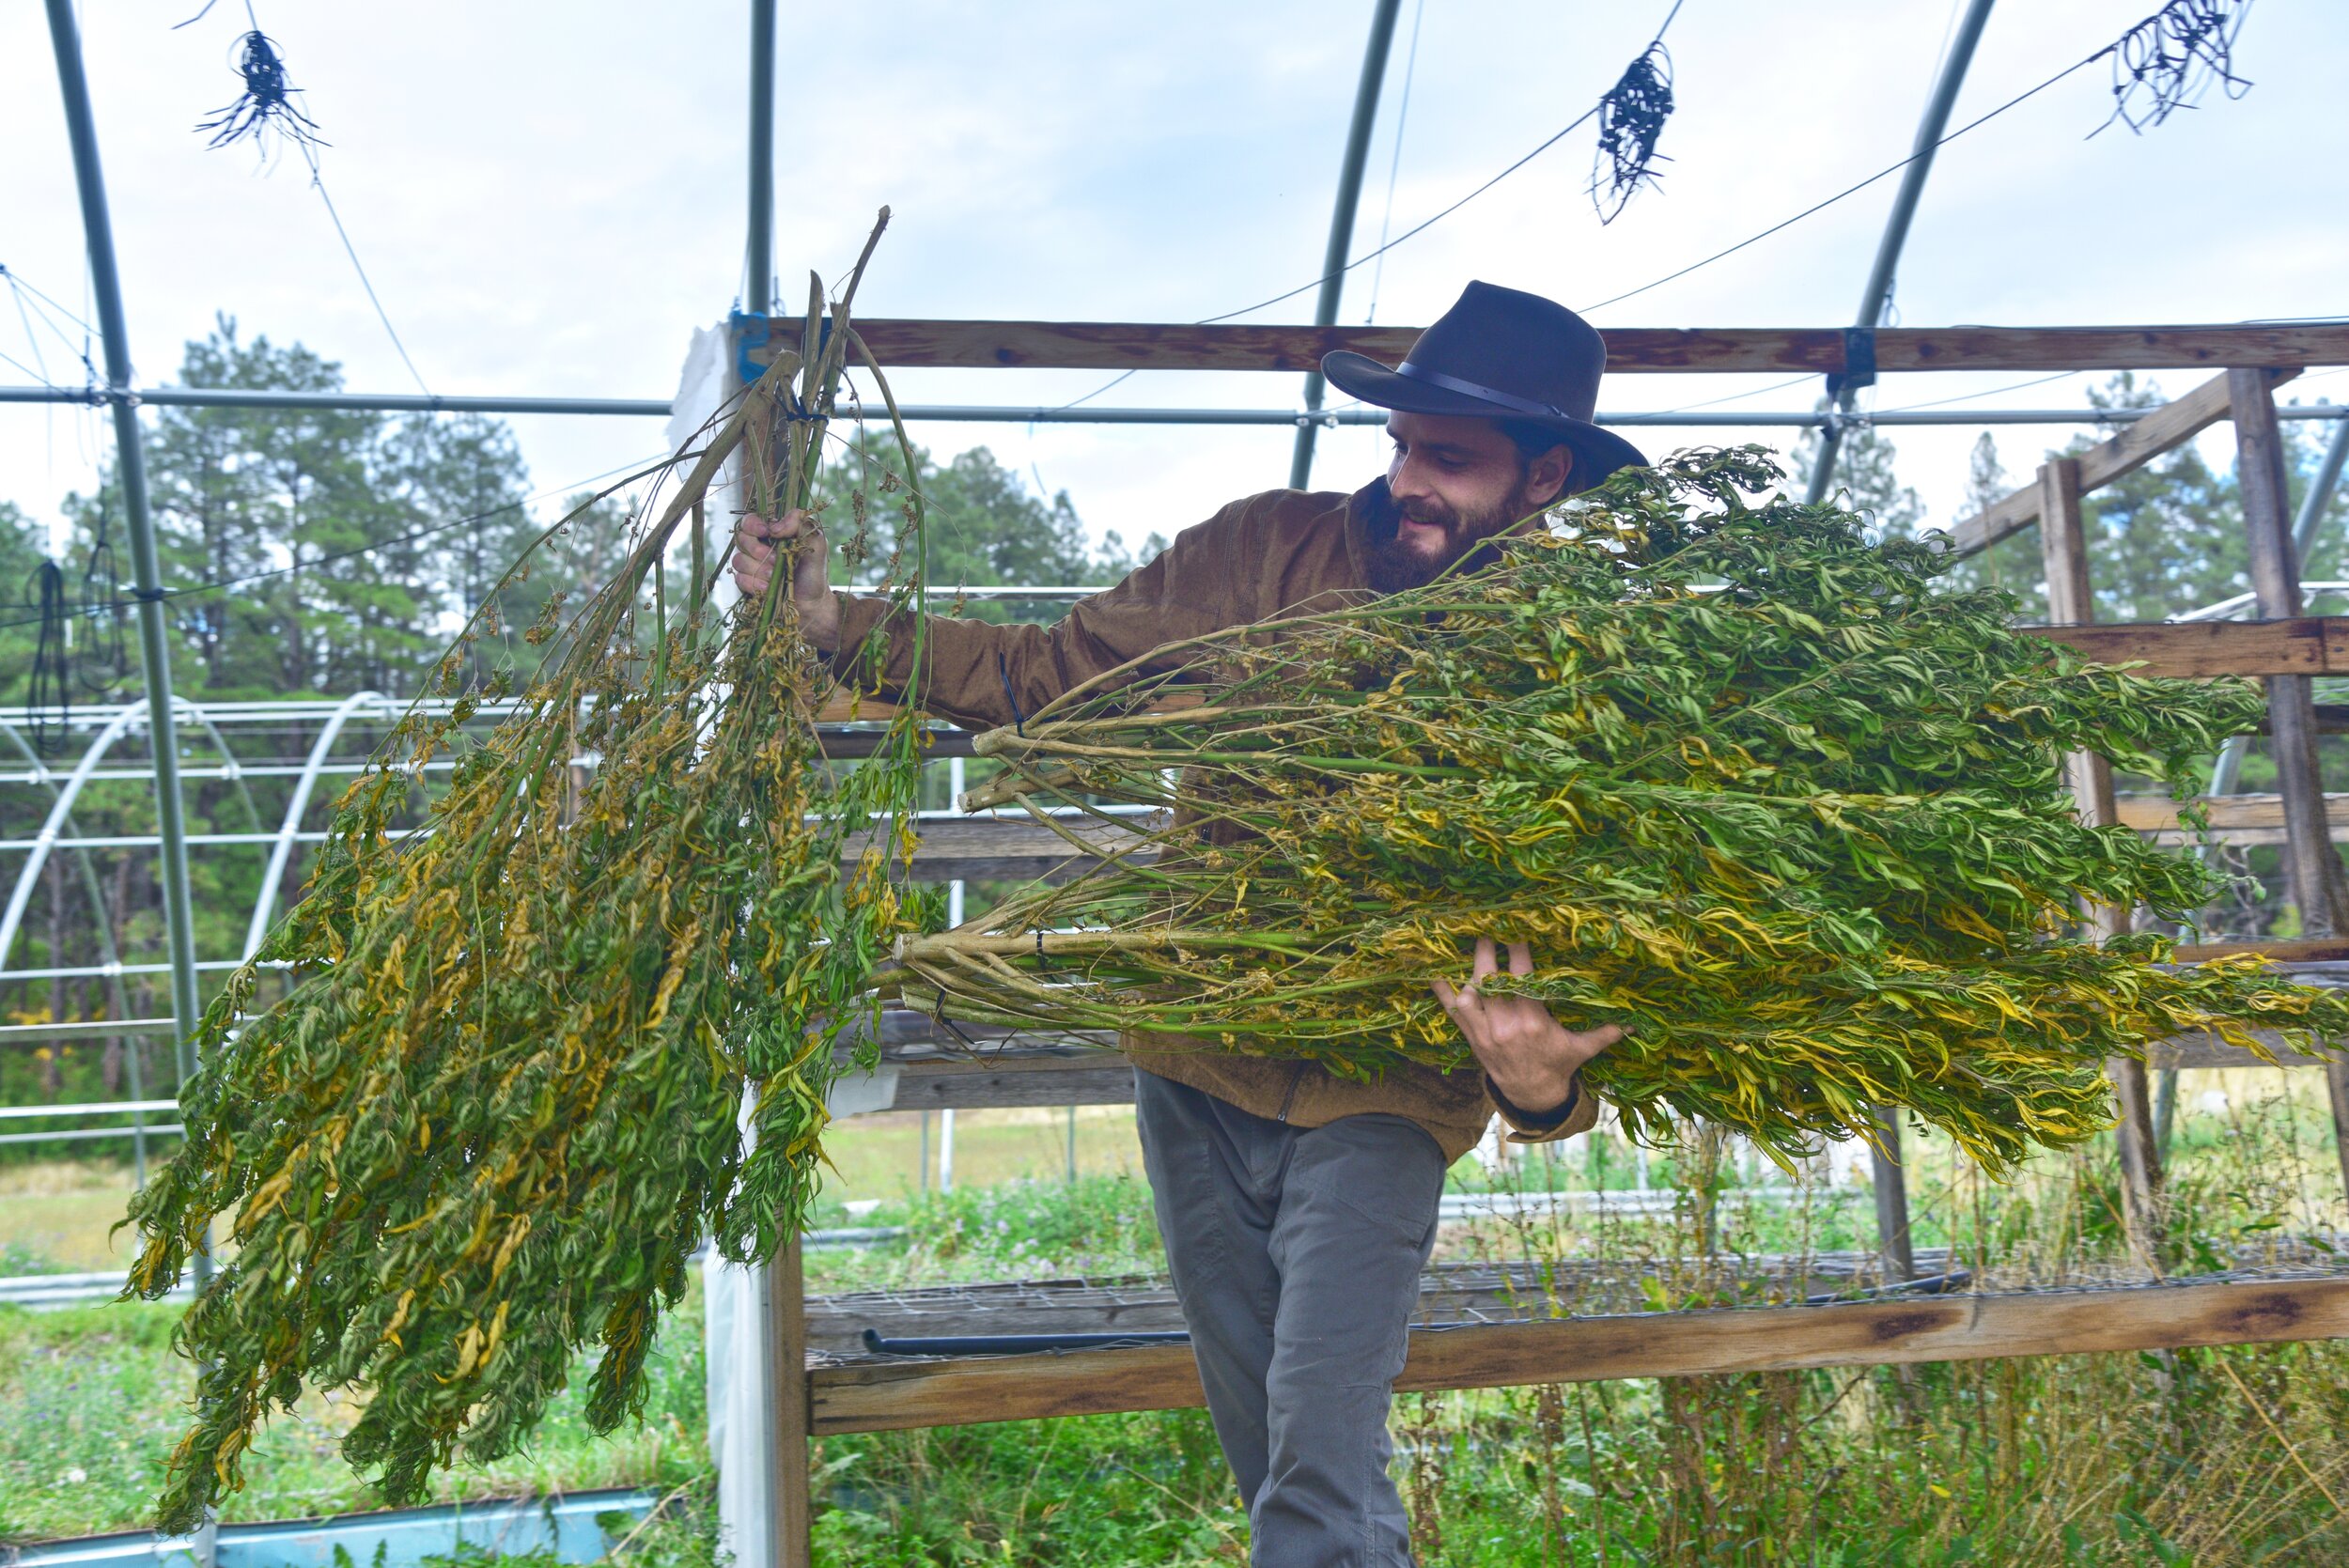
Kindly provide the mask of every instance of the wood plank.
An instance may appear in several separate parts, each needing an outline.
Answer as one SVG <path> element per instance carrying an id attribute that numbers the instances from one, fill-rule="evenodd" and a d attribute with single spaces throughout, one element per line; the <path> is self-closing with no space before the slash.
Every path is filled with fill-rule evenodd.
<path id="1" fill-rule="evenodd" d="M 2267 681 L 2270 748 L 2285 820 L 2284 860 L 2304 927 L 2311 936 L 2349 935 L 2349 890 L 2330 830 L 2328 800 L 2324 795 L 2312 681 L 2307 676 L 2276 676 Z M 2265 616 L 2298 615 L 2305 608 L 2286 478 L 2287 461 L 2271 390 L 2260 370 L 2236 368 L 2228 372 L 2234 403 L 2238 477 L 2248 543 L 2249 571 L 2260 611 Z M 2349 1187 L 2349 1063 L 2327 1063 L 2326 1082 L 2336 1137 L 2337 1162 L 2345 1187 Z"/>
<path id="2" fill-rule="evenodd" d="M 913 875 L 925 880 L 975 879 L 982 877 L 1034 877 L 1068 866 L 1081 854 L 1048 828 L 1027 819 L 998 817 L 963 820 L 933 819 L 921 824 Z M 2199 798 L 2216 835 L 2228 842 L 2267 842 L 2252 835 L 2280 832 L 2286 824 L 2281 796 L 2269 793 Z M 2165 796 L 2132 795 L 2116 797 L 2116 823 L 2137 832 L 2181 834 L 2180 804 Z M 1087 822 L 1079 831 L 1103 853 L 1128 849 L 1143 841 L 1141 832 Z M 2335 792 L 2325 797 L 2326 818 L 2333 827 L 2349 831 L 2349 793 Z"/>
<path id="3" fill-rule="evenodd" d="M 2121 428 L 2117 434 L 2078 455 L 2081 489 L 2087 492 L 2109 484 L 2188 441 L 2214 423 L 2229 416 L 2232 407 L 2229 373 L 2223 373 Z M 2041 513 L 2039 488 L 2035 483 L 2019 488 L 1974 518 L 1963 520 L 1949 532 L 1952 546 L 1958 555 L 1969 555 L 2038 522 Z M 2270 386 L 2296 377 L 2297 368 L 2269 372 Z"/>
<path id="4" fill-rule="evenodd" d="M 2132 1250 L 2142 1264 L 2157 1266 L 2160 1250 L 2160 1190 L 2163 1179 L 2146 1064 L 2140 1058 L 2116 1054 L 2106 1063 L 2117 1106 L 2116 1141 L 2120 1157 L 2123 1226 Z M 2081 465 L 2075 458 L 2054 458 L 2039 468 L 2042 552 L 2050 621 L 2062 626 L 2084 626 L 2095 620 L 2090 556 L 2084 532 Z M 2081 820 L 2093 828 L 2114 825 L 2118 815 L 2109 761 L 2099 753 L 2082 750 L 2065 758 Z M 2091 904 L 2083 907 L 2099 942 L 2128 933 L 2131 911 L 2126 905 Z"/>
<path id="5" fill-rule="evenodd" d="M 2323 938 L 2315 939 L 2282 939 L 2258 941 L 2180 944 L 2174 954 L 2180 962 L 2200 962 L 2219 957 L 2248 955 L 2263 955 L 2278 963 L 2335 962 L 2349 961 L 2349 938 Z"/>
<path id="6" fill-rule="evenodd" d="M 2282 797 L 2270 793 L 2200 798 L 2199 802 L 2207 813 L 2212 828 L 2217 831 L 2280 829 L 2284 826 Z M 2134 795 L 2117 799 L 2119 824 L 2142 832 L 2179 831 L 2179 804 L 2166 797 Z M 2349 828 L 2349 793 L 2335 792 L 2325 796 L 2326 819 L 2333 827 Z"/>
<path id="7" fill-rule="evenodd" d="M 1963 1296 L 1821 1306 L 1646 1313 L 1413 1330 L 1400 1390 L 1423 1390 L 2158 1349 L 2349 1337 L 2349 1279 L 2210 1282 L 1998 1296 Z M 941 1361 L 816 1368 L 811 1374 L 813 1428 L 818 1435 L 1195 1406 L 1204 1399 L 1189 1346 L 1170 1345 Z"/>
<path id="8" fill-rule="evenodd" d="M 862 1333 L 868 1327 L 890 1338 L 1179 1331 L 1187 1327 L 1171 1281 L 1161 1275 L 1103 1281 L 1081 1279 L 1006 1281 L 868 1291 L 809 1297 L 806 1303 L 809 1349 L 832 1358 L 863 1358 Z M 1563 1307 L 1580 1307 L 1586 1313 L 1645 1309 L 1652 1281 L 1677 1292 L 1696 1278 L 1693 1270 L 1637 1258 L 1603 1257 L 1534 1261 L 1435 1263 L 1423 1270 L 1413 1322 L 1420 1327 L 1547 1319 Z M 1805 1256 L 1774 1254 L 1743 1257 L 1702 1282 L 1725 1294 L 1759 1289 L 1772 1301 L 1875 1287 L 1880 1282 L 1879 1261 L 1870 1252 L 1834 1251 Z M 1939 1275 L 1952 1265 L 1947 1248 L 1924 1248 L 1915 1254 L 1921 1272 Z"/>
<path id="9" fill-rule="evenodd" d="M 2207 1032 L 2196 1032 L 2152 1043 L 2146 1050 L 2146 1066 L 2157 1070 L 2239 1068 L 2269 1065 L 2255 1055 Z M 2286 1045 L 2278 1031 L 2257 1031 L 2253 1032 L 2277 1058 L 2277 1065 L 2295 1068 L 2326 1065 L 2333 1058 L 2309 1054 Z"/>
<path id="10" fill-rule="evenodd" d="M 2349 616 L 2300 616 L 2263 620 L 2176 623 L 2111 623 L 2091 626 L 2020 626 L 2015 632 L 2064 643 L 2101 663 L 2142 665 L 2136 673 L 2149 676 L 2204 679 L 2228 676 L 2261 677 L 2277 675 L 2349 675 Z M 818 722 L 885 722 L 896 715 L 895 706 L 869 697 L 856 700 L 835 693 L 819 711 Z M 1155 712 L 1196 705 L 1189 694 L 1153 707 Z"/>
<path id="11" fill-rule="evenodd" d="M 877 318 L 857 321 L 857 331 L 885 366 L 1308 371 L 1331 349 L 1351 349 L 1392 364 L 1405 357 L 1421 329 L 1230 323 L 1208 324 Z M 2349 327 L 2331 325 L 1884 328 L 1875 333 L 1875 359 L 1880 371 L 2152 369 L 2253 365 L 2291 366 L 2349 363 Z M 1613 328 L 1606 331 L 1610 373 L 1833 372 L 1845 368 L 1843 330 L 1767 328 L 1690 329 Z M 777 320 L 767 348 L 751 351 L 754 361 L 797 346 L 797 324 Z"/>
<path id="12" fill-rule="evenodd" d="M 910 868 L 913 878 L 924 881 L 1049 878 L 1056 874 L 1071 875 L 1089 866 L 1088 851 L 1072 846 L 1050 828 L 1024 816 L 925 820 L 918 825 L 919 844 Z M 1110 825 L 1092 818 L 1074 817 L 1066 820 L 1068 831 L 1088 845 L 1093 857 L 1129 852 L 1146 842 L 1142 829 Z M 844 860 L 853 862 L 876 838 L 869 833 L 848 838 L 844 847 Z"/>
<path id="13" fill-rule="evenodd" d="M 2067 644 L 2100 663 L 2142 663 L 2139 674 L 2161 677 L 2199 678 L 2349 673 L 2349 618 L 2305 616 L 2263 621 L 2180 623 L 2118 623 L 2095 626 L 2022 627 L 2017 631 Z"/>
<path id="14" fill-rule="evenodd" d="M 1132 1104 L 1137 1098 L 1132 1066 L 1069 1062 L 1047 1071 L 994 1070 L 976 1064 L 959 1064 L 961 1071 L 937 1071 L 928 1064 L 902 1068 L 892 1110 L 926 1110 L 948 1109 L 988 1109 Z"/>
<path id="15" fill-rule="evenodd" d="M 779 1255 L 760 1273 L 764 1288 L 758 1295 L 766 1312 L 767 1353 L 761 1383 L 766 1404 L 772 1562 L 779 1568 L 809 1568 L 812 1561 L 812 1502 L 810 1463 L 810 1392 L 806 1374 L 808 1343 L 804 1317 L 802 1239 L 796 1227 L 788 1233 Z"/>

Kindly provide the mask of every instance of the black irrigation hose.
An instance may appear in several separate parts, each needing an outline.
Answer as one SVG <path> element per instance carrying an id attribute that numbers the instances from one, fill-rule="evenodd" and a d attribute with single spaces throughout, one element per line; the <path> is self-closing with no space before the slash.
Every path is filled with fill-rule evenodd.
<path id="1" fill-rule="evenodd" d="M 900 1356 L 957 1356 L 1008 1355 L 1172 1343 L 1190 1343 L 1190 1336 L 1185 1331 L 1110 1332 L 887 1338 L 868 1327 L 861 1337 L 868 1354 Z"/>

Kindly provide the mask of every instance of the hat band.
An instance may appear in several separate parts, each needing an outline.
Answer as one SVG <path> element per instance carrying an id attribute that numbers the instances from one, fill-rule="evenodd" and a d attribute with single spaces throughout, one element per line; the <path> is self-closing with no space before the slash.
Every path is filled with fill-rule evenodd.
<path id="1" fill-rule="evenodd" d="M 1407 360 L 1395 367 L 1397 374 L 1447 390 L 1465 395 L 1527 414 L 1546 418 L 1574 419 L 1573 415 L 1554 406 L 1529 400 L 1487 386 L 1417 366 Z"/>

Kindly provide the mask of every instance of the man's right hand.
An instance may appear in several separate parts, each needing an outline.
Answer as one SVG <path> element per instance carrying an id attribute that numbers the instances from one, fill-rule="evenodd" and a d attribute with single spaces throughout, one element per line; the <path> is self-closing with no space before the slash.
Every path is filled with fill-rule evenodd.
<path id="1" fill-rule="evenodd" d="M 794 509 L 772 520 L 754 514 L 745 515 L 738 525 L 732 568 L 737 587 L 746 598 L 762 598 L 770 589 L 779 555 L 791 547 L 779 541 L 801 541 L 791 554 L 797 564 L 791 577 L 791 590 L 802 634 L 817 650 L 829 653 L 836 649 L 840 629 L 839 599 L 828 580 L 828 546 L 823 533 L 803 511 Z"/>

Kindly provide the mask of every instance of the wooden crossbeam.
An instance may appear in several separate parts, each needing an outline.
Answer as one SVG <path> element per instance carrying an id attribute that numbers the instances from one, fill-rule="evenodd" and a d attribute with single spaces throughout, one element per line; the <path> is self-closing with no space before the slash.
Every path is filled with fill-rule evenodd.
<path id="1" fill-rule="evenodd" d="M 1353 349 L 1392 364 L 1406 357 L 1420 329 L 1289 325 L 1142 323 L 875 318 L 856 322 L 856 330 L 883 365 L 905 367 L 1144 369 L 1309 371 L 1331 349 Z M 2349 363 L 2349 327 L 2331 325 L 1881 328 L 1875 333 L 1875 367 L 1886 372 L 2218 368 L 2232 365 L 2295 366 Z M 1610 374 L 1836 372 L 1846 368 L 1843 329 L 1614 329 L 1606 331 Z M 778 320 L 767 347 L 751 350 L 754 361 L 798 346 L 798 324 Z"/>
<path id="2" fill-rule="evenodd" d="M 2275 794 L 2246 794 L 2202 798 L 2199 802 L 2207 815 L 2213 830 L 2221 834 L 2243 830 L 2279 830 L 2285 825 L 2281 797 Z M 2179 805 L 2165 796 L 2122 796 L 2118 800 L 2118 824 L 2143 832 L 2179 831 Z M 2335 828 L 2349 828 L 2349 794 L 2333 793 L 2325 797 L 2329 823 Z"/>
<path id="3" fill-rule="evenodd" d="M 2188 441 L 2214 423 L 2232 416 L 2232 399 L 2228 374 L 2223 373 L 2121 429 L 2120 433 L 2078 455 L 2080 489 L 2085 492 L 2106 486 Z M 2038 522 L 2041 514 L 2040 487 L 2035 483 L 2021 487 L 1973 518 L 1961 520 L 1949 533 L 1957 554 L 1969 555 Z M 2279 384 L 2300 374 L 2296 367 L 2271 371 L 2270 385 Z"/>
<path id="4" fill-rule="evenodd" d="M 2102 663 L 2141 663 L 2139 675 L 2183 678 L 2349 674 L 2349 617 L 2301 616 L 2278 620 L 2181 623 L 2113 623 L 2086 626 L 2027 626 L 2015 631 L 2065 643 Z M 817 722 L 828 724 L 888 720 L 896 709 L 870 696 L 855 699 L 836 692 L 819 710 Z"/>
<path id="5" fill-rule="evenodd" d="M 1038 877 L 1080 869 L 1088 857 L 1043 824 L 1019 817 L 935 818 L 922 823 L 910 872 L 918 881 L 938 881 Z M 2247 794 L 2202 799 L 2216 838 L 2232 843 L 2265 843 L 2285 827 L 2281 798 L 2272 794 Z M 2127 796 L 2118 799 L 2117 823 L 2138 832 L 2182 834 L 2178 803 L 2164 796 Z M 1138 820 L 1131 828 L 1079 819 L 1068 826 L 1097 855 L 1133 853 L 1143 845 L 1147 823 Z M 2332 827 L 2349 831 L 2349 793 L 2326 796 L 2327 817 Z M 851 840 L 847 855 L 853 861 L 866 840 Z"/>
<path id="6" fill-rule="evenodd" d="M 2271 1343 L 2349 1337 L 2349 1278 L 2145 1286 L 2000 1296 L 1963 1296 L 1825 1306 L 1647 1313 L 1414 1330 L 1399 1389 L 1413 1391 Z M 1199 1406 L 1204 1400 L 1190 1349 L 1179 1344 L 1039 1355 L 812 1368 L 808 1377 L 813 1432 L 818 1435 Z"/>

